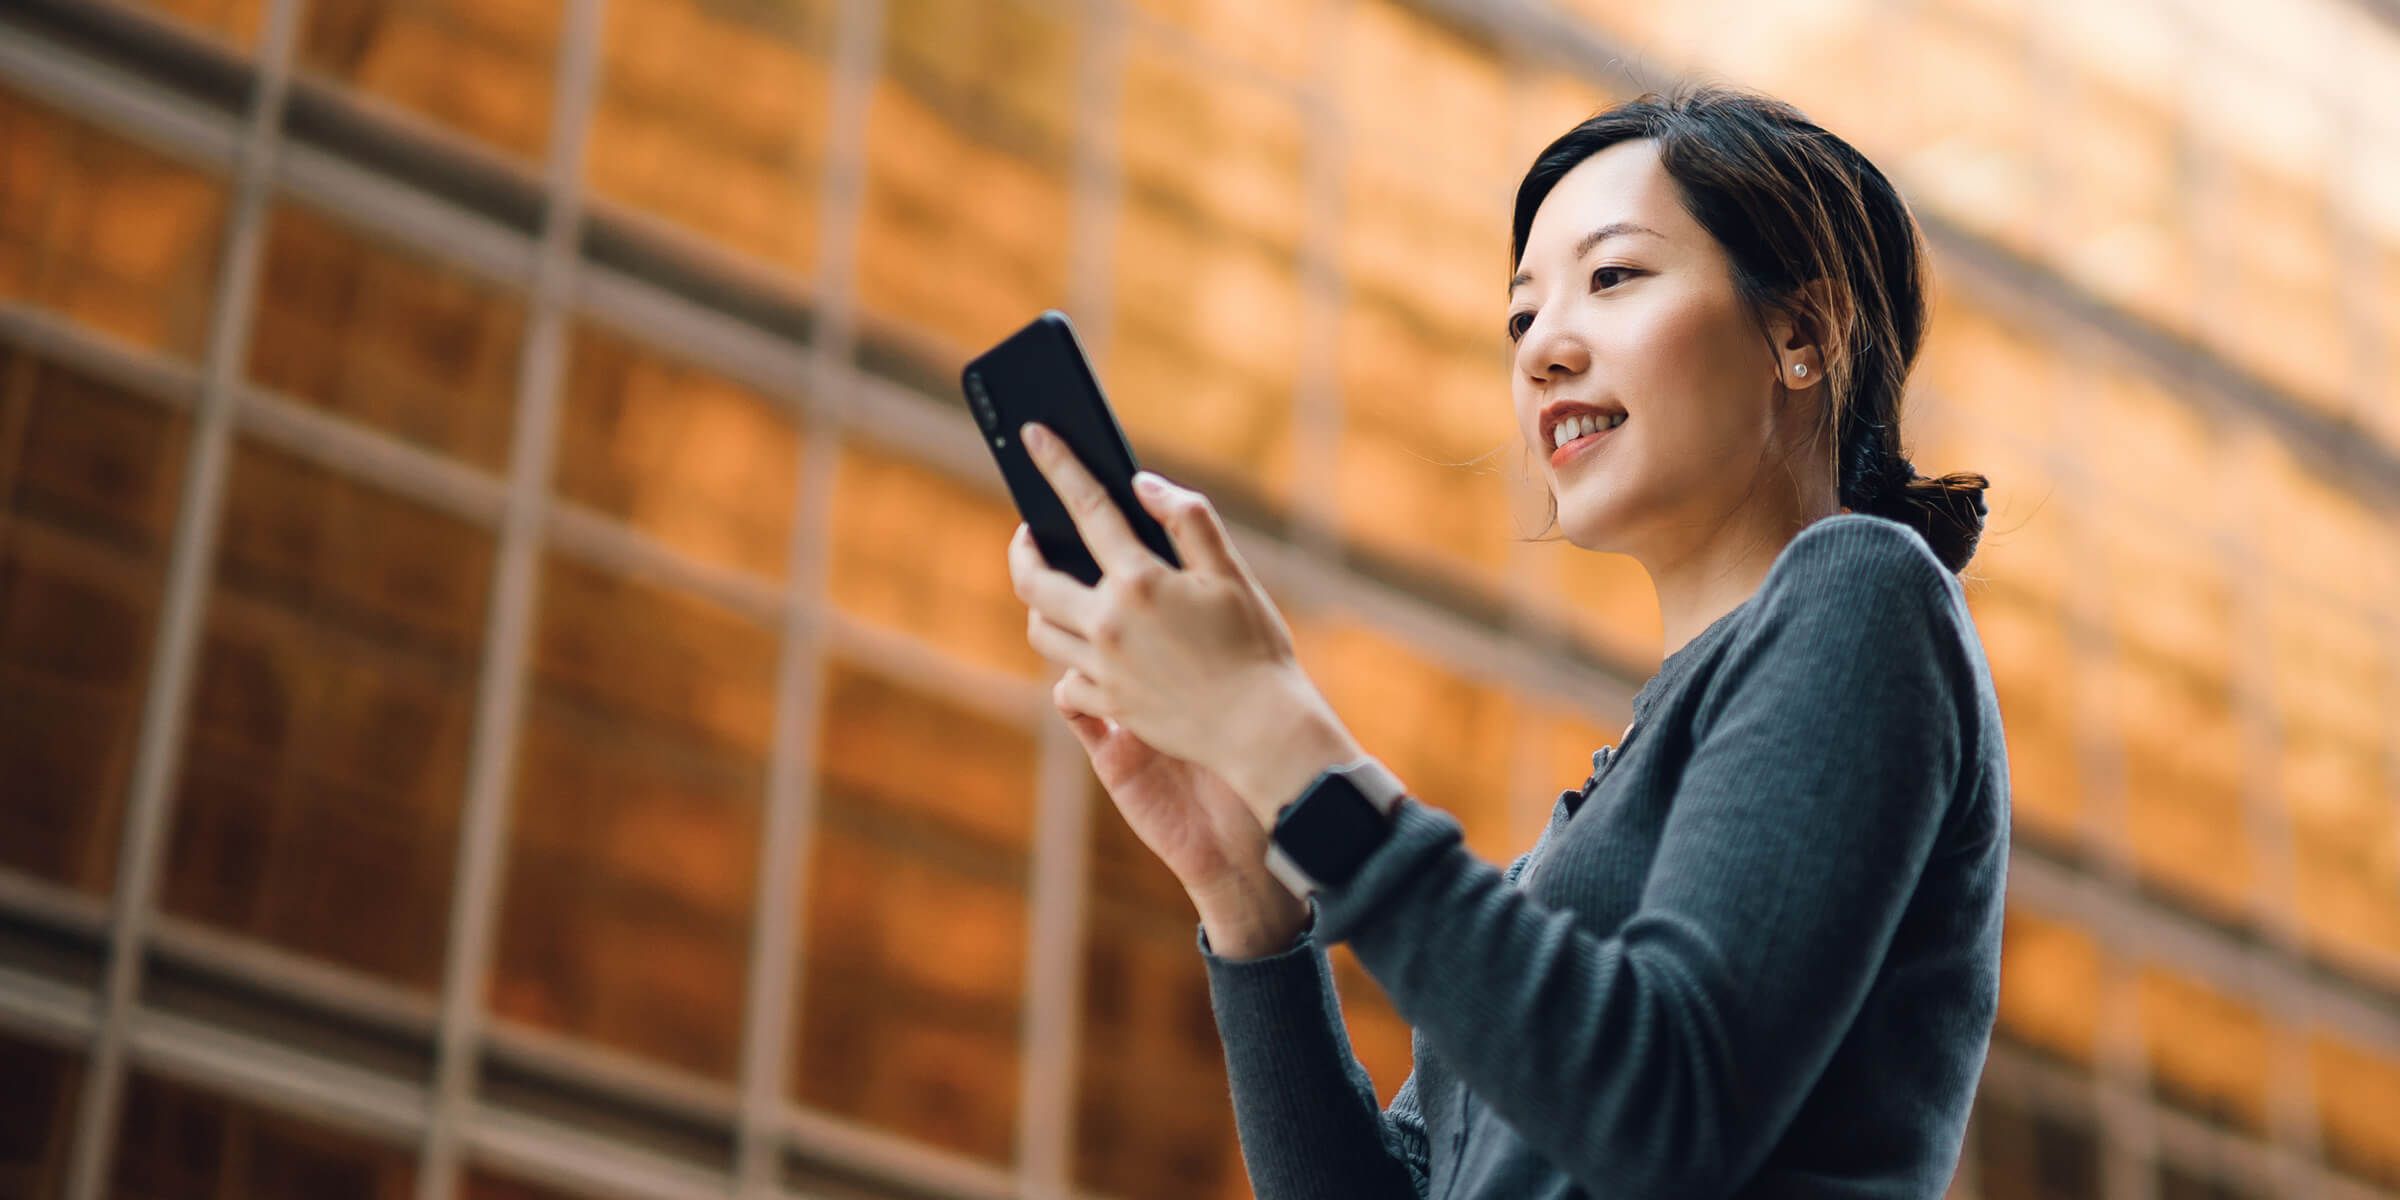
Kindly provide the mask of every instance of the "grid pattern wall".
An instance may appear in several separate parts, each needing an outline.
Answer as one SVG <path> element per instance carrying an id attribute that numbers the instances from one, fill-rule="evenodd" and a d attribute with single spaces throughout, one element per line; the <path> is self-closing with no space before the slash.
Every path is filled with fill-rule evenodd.
<path id="1" fill-rule="evenodd" d="M 2001 1026 L 1955 1193 L 1970 1197 L 2400 1196 L 2400 398 L 2400 22 L 2380 0 L 1455 4 L 1416 0 L 31 0 L 0 15 L 0 1080 L 0 1197 L 905 1195 L 1200 1198 L 1246 1194 L 1188 902 L 1099 797 L 1049 707 L 1001 553 L 1015 519 L 950 388 L 963 358 L 1048 305 L 1073 310 L 1144 457 L 1215 495 L 1292 619 L 1305 662 L 1358 734 L 1496 861 L 1521 853 L 1658 660 L 1657 612 L 1633 563 L 1541 543 L 1504 403 L 1500 291 L 1510 190 L 1534 151 L 1583 115 L 1681 74 L 1719 75 L 1788 97 L 1891 169 L 1932 236 L 1940 293 L 1910 401 L 1914 461 L 1993 477 L 1991 528 L 1967 585 L 2007 717 L 2017 817 Z M 1408 1067 L 1408 1031 L 1347 952 L 1335 953 L 1352 1038 L 1386 1100 Z"/>

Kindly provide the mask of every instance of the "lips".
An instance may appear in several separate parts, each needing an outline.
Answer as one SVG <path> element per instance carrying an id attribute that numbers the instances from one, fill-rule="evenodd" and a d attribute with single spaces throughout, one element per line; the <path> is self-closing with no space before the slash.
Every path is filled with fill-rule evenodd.
<path id="1" fill-rule="evenodd" d="M 1561 467 L 1595 450 L 1603 443 L 1613 438 L 1625 424 L 1629 422 L 1629 418 L 1614 427 L 1601 428 L 1589 433 L 1578 436 L 1553 450 L 1549 460 L 1554 467 Z"/>

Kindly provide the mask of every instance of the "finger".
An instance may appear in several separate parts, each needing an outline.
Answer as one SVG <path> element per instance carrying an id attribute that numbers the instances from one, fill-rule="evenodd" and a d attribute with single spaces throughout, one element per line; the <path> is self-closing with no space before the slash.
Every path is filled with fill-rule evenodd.
<path id="1" fill-rule="evenodd" d="M 1094 591 L 1072 576 L 1051 567 L 1043 557 L 1028 527 L 1020 523 L 1011 539 L 1008 554 L 1012 585 L 1016 595 L 1032 611 L 1039 614 L 1066 631 L 1080 637 L 1087 627 L 1091 607 L 1097 602 Z"/>
<path id="2" fill-rule="evenodd" d="M 1070 729 L 1088 754 L 1097 752 L 1107 736 L 1108 726 L 1104 719 L 1079 712 L 1063 712 L 1064 718 Z"/>
<path id="3" fill-rule="evenodd" d="M 1135 489 L 1146 510 L 1162 524 L 1187 567 L 1212 571 L 1235 578 L 1247 575 L 1213 506 L 1201 493 L 1174 484 L 1153 473 L 1144 470 L 1135 476 Z"/>
<path id="4" fill-rule="evenodd" d="M 1019 432 L 1031 457 L 1061 501 L 1104 574 L 1129 572 L 1146 561 L 1157 562 L 1157 556 L 1141 543 L 1108 493 L 1057 435 L 1036 423 L 1027 423 Z"/>
<path id="5" fill-rule="evenodd" d="M 1046 659 L 1062 667 L 1072 668 L 1095 678 L 1100 672 L 1100 657 L 1089 641 L 1049 620 L 1038 611 L 1030 611 L 1028 619 L 1028 643 Z"/>
<path id="6" fill-rule="evenodd" d="M 1064 711 L 1098 717 L 1105 717 L 1111 707 L 1106 696 L 1092 679 L 1079 670 L 1069 668 L 1053 686 L 1053 703 Z"/>

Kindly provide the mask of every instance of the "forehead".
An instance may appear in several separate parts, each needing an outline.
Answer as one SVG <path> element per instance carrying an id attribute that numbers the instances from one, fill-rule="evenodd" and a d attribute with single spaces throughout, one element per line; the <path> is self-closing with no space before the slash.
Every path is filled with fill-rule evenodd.
<path id="1" fill-rule="evenodd" d="M 1589 231 L 1614 222 L 1629 221 L 1650 227 L 1664 236 L 1664 240 L 1637 234 L 1611 239 L 1612 246 L 1620 242 L 1652 251 L 1685 244 L 1700 230 L 1683 209 L 1674 183 L 1659 160 L 1656 141 L 1644 138 L 1620 142 L 1590 156 L 1569 170 L 1545 197 L 1527 233 L 1526 265 L 1533 268 L 1536 257 L 1572 252 L 1575 242 Z"/>

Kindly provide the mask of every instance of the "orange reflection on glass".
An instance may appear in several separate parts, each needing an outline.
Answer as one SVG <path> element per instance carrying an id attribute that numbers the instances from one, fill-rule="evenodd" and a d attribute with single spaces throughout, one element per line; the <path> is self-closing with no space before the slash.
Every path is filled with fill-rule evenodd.
<path id="1" fill-rule="evenodd" d="M 220 39 L 242 50 L 253 50 L 263 24 L 266 5 L 265 0 L 134 0 L 141 6 Z"/>
<path id="2" fill-rule="evenodd" d="M 1042 309 L 1064 304 L 1069 242 L 1069 173 L 1076 114 L 1074 26 L 1060 11 L 1026 0 L 903 0 L 885 7 L 884 72 L 875 85 L 868 119 L 865 193 L 858 238 L 858 300 L 867 317 L 931 334 L 960 349 L 993 343 Z"/>
<path id="3" fill-rule="evenodd" d="M 489 532 L 270 449 L 245 442 L 236 452 L 192 708 L 162 904 L 169 910 L 428 991 L 439 983 L 493 545 Z"/>
<path id="4" fill-rule="evenodd" d="M 563 0 L 317 0 L 304 6 L 304 24 L 296 55 L 303 70 L 324 75 L 521 158 L 540 159 L 547 154 L 554 67 L 564 9 Z"/>
<path id="5" fill-rule="evenodd" d="M 14 1036 L 0 1036 L 0 1077 L 10 1081 L 10 1086 L 0 1090 L 0 1194 L 28 1197 L 63 1196 L 84 1067 L 82 1058 L 72 1050 L 21 1040 Z"/>
<path id="6" fill-rule="evenodd" d="M 2095 1059 L 2101 997 L 2102 951 L 2095 938 L 2080 927 L 2011 906 L 2005 916 L 1999 1025 L 2014 1037 L 2072 1062 L 2090 1065 Z"/>
<path id="7" fill-rule="evenodd" d="M 836 474 L 828 590 L 834 604 L 852 616 L 909 633 L 983 665 L 1025 675 L 1040 673 L 1044 664 L 1026 641 L 1026 607 L 1016 598 L 1007 568 L 1007 546 L 1020 517 L 1004 497 L 969 486 L 951 475 L 854 441 L 846 446 Z"/>
<path id="8" fill-rule="evenodd" d="M 1036 751 L 1030 734 L 850 666 L 836 663 L 824 688 L 819 828 L 808 860 L 794 1092 L 803 1103 L 979 1158 L 1005 1162 L 1013 1157 L 1027 926 L 1025 899 Z"/>
<path id="9" fill-rule="evenodd" d="M 198 358 L 213 297 L 226 203 L 226 187 L 207 175 L 0 86 L 0 223 L 0 299 L 29 303 L 126 342 L 185 358 Z"/>
<path id="10" fill-rule="evenodd" d="M 272 211 L 248 366 L 254 381 L 422 446 L 495 471 L 506 466 L 525 317 L 524 299 L 506 289 L 356 231 L 295 202 L 283 202 Z"/>
<path id="11" fill-rule="evenodd" d="M 9 781 L 8 802 L 0 805 L 0 864 L 97 895 L 113 884 L 123 799 L 128 788 L 185 449 L 187 420 L 163 405 L 15 349 L 0 346 L 0 778 Z"/>
<path id="12" fill-rule="evenodd" d="M 786 575 L 802 441 L 789 407 L 688 361 L 679 360 L 609 329 L 586 323 L 575 333 L 559 430 L 556 491 L 563 497 L 610 514 L 696 558 L 775 579 Z"/>
<path id="13" fill-rule="evenodd" d="M 553 557 L 544 572 L 533 662 L 534 683 L 525 714 L 493 1006 L 502 1015 L 599 1042 L 719 1079 L 732 1078 L 739 1043 L 776 658 L 774 633 L 702 599 Z"/>
<path id="14" fill-rule="evenodd" d="M 2400 1111 L 2400 1056 L 2363 1047 L 2326 1030 L 2310 1036 L 2309 1067 L 2314 1084 L 2325 1157 L 2339 1171 L 2389 1187 L 2400 1187 L 2400 1137 L 2392 1123 L 2392 1114 Z"/>
<path id="15" fill-rule="evenodd" d="M 1485 860 L 1504 864 L 1530 846 L 1515 844 L 1511 815 L 1517 709 L 1512 697 L 1498 685 L 1466 676 L 1433 661 L 1394 637 L 1358 624 L 1310 621 L 1295 626 L 1304 665 L 1337 714 L 1368 752 L 1392 769 L 1416 798 L 1452 813 L 1465 827 L 1469 847 Z"/>
<path id="16" fill-rule="evenodd" d="M 2137 981 L 2139 1015 L 2153 1092 L 2179 1107 L 2196 1111 L 2213 1120 L 2265 1133 L 2273 1034 L 2265 1018 L 2255 1007 L 2169 970 L 2152 966 L 2141 969 Z"/>
<path id="17" fill-rule="evenodd" d="M 804 277 L 815 270 L 819 232 L 817 210 L 828 125 L 829 58 L 834 5 L 820 1 L 732 6 L 701 0 L 613 0 L 608 4 L 602 78 L 587 151 L 587 178 L 597 194 L 665 219 L 681 230 Z"/>
<path id="18" fill-rule="evenodd" d="M 1075 1182 L 1084 1190 L 1113 1195 L 1155 1195 L 1172 1200 L 1228 1200 L 1249 1194 L 1226 1094 L 1225 1065 L 1197 940 L 1197 915 L 1182 887 L 1138 838 L 1096 783 L 1091 784 L 1092 868 L 1086 911 L 1075 1138 Z"/>
<path id="19" fill-rule="evenodd" d="M 153 1200 L 313 1200 L 336 1196 L 361 1200 L 402 1200 L 412 1194 L 415 1153 L 410 1147 L 323 1127 L 298 1117 L 240 1102 L 189 1084 L 138 1071 L 127 1082 L 115 1153 L 110 1195 Z"/>

